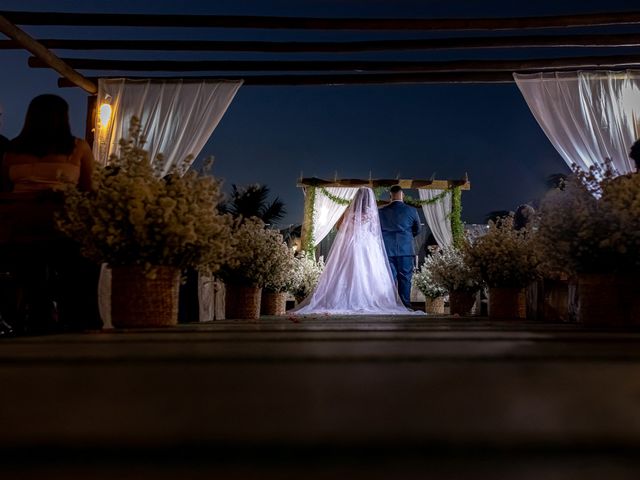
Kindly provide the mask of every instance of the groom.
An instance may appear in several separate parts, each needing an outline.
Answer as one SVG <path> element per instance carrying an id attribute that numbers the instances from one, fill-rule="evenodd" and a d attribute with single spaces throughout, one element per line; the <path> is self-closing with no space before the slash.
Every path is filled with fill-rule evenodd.
<path id="1" fill-rule="evenodd" d="M 379 214 L 383 238 L 393 277 L 397 284 L 398 292 L 404 305 L 411 309 L 410 295 L 411 289 L 411 280 L 413 271 L 415 254 L 413 242 L 413 237 L 419 233 L 421 227 L 418 214 L 415 208 L 404 203 L 404 195 L 402 189 L 399 185 L 395 185 L 390 188 L 391 202 L 379 210 Z"/>

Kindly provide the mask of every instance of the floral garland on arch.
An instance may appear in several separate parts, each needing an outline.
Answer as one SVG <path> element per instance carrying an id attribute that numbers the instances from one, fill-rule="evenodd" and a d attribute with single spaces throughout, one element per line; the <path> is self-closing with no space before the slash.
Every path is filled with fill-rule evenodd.
<path id="1" fill-rule="evenodd" d="M 404 198 L 404 202 L 417 208 L 427 205 L 434 204 L 437 202 L 442 200 L 452 189 L 446 189 L 436 196 L 430 199 L 421 200 L 415 199 L 407 195 Z M 344 199 L 332 194 L 324 187 L 319 187 L 322 194 L 334 202 L 340 205 L 347 206 L 350 204 L 350 200 Z M 373 190 L 377 200 L 380 200 L 381 194 L 387 189 L 377 188 Z"/>

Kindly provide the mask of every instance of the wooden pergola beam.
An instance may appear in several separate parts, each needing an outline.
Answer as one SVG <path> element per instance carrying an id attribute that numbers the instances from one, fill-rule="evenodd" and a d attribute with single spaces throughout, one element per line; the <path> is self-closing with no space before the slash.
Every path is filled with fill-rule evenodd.
<path id="1" fill-rule="evenodd" d="M 631 68 L 640 66 L 640 55 L 610 55 L 608 56 L 595 56 L 510 60 L 462 60 L 425 62 L 421 61 L 299 61 L 208 60 L 190 61 L 156 60 L 151 61 L 137 60 L 118 60 L 75 58 L 63 58 L 62 60 L 71 67 L 82 70 L 125 71 L 146 71 L 155 72 L 160 71 L 183 72 L 206 71 L 225 71 L 278 72 L 282 71 L 317 72 L 327 71 L 344 72 L 456 72 L 491 71 L 505 71 L 509 72 L 528 70 L 540 71 L 549 70 L 593 68 Z M 48 64 L 36 57 L 30 57 L 28 63 L 32 68 L 49 68 Z"/>
<path id="2" fill-rule="evenodd" d="M 389 187 L 395 185 L 399 185 L 405 189 L 439 189 L 441 190 L 453 187 L 459 187 L 463 190 L 470 190 L 471 185 L 468 179 L 453 180 L 419 179 L 342 179 L 326 180 L 314 177 L 300 178 L 296 185 L 299 187 L 313 186 L 318 187 L 354 187 L 367 186 L 372 188 L 383 187 Z"/>
<path id="3" fill-rule="evenodd" d="M 0 14 L 0 31 L 10 38 L 17 42 L 25 49 L 34 55 L 48 67 L 56 71 L 75 85 L 80 87 L 91 94 L 96 94 L 98 90 L 97 85 L 93 82 L 87 79 L 68 65 L 36 40 L 30 36 Z"/>
<path id="4" fill-rule="evenodd" d="M 193 27 L 283 29 L 322 30 L 500 30 L 583 27 L 613 25 L 628 25 L 640 23 L 640 12 L 591 13 L 574 15 L 540 16 L 513 18 L 442 18 L 426 19 L 404 18 L 321 18 L 299 17 L 253 16 L 126 14 L 4 11 L 0 11 L 0 15 L 4 16 L 15 24 L 24 25 L 96 26 L 133 27 Z"/>
<path id="5" fill-rule="evenodd" d="M 246 52 L 283 53 L 306 53 L 316 52 L 339 53 L 374 51 L 403 51 L 465 49 L 548 47 L 555 48 L 578 47 L 640 47 L 640 34 L 554 35 L 442 38 L 397 40 L 383 40 L 332 42 L 293 42 L 247 41 L 185 40 L 103 40 L 89 39 L 85 40 L 65 39 L 39 39 L 39 43 L 50 49 L 85 50 L 170 51 Z M 11 40 L 0 41 L 0 50 L 23 48 L 18 42 Z"/>
<path id="6" fill-rule="evenodd" d="M 356 85 L 413 84 L 490 83 L 511 83 L 515 80 L 510 72 L 460 72 L 458 73 L 420 73 L 400 74 L 396 73 L 374 74 L 345 74 L 323 75 L 275 75 L 231 76 L 227 75 L 217 76 L 163 77 L 133 76 L 127 75 L 126 79 L 139 80 L 148 80 L 159 83 L 166 82 L 182 82 L 186 83 L 208 81 L 232 81 L 243 80 L 243 87 L 250 86 L 273 86 Z M 58 87 L 73 87 L 76 85 L 62 77 L 58 82 Z M 122 76 L 101 78 L 122 78 Z M 523 73 L 535 73 L 533 72 L 519 72 Z"/>

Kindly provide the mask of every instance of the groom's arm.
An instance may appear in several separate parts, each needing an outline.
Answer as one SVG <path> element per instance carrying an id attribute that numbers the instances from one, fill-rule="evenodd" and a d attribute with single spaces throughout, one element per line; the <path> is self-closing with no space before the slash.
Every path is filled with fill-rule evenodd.
<path id="1" fill-rule="evenodd" d="M 421 226 L 418 214 L 416 210 L 414 210 L 413 214 L 412 233 L 414 237 L 418 235 L 421 229 Z"/>

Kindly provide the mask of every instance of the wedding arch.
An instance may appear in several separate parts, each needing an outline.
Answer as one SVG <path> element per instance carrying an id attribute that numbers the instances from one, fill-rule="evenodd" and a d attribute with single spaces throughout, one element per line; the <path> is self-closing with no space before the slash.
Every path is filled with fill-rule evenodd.
<path id="1" fill-rule="evenodd" d="M 441 246 L 458 245 L 462 239 L 463 229 L 461 218 L 461 194 L 463 190 L 471 190 L 468 178 L 461 180 L 377 179 L 343 179 L 325 180 L 313 177 L 300 179 L 297 185 L 303 189 L 305 201 L 302 229 L 302 249 L 311 252 L 326 237 L 342 215 L 359 188 L 363 186 L 373 188 L 379 200 L 382 191 L 393 185 L 399 184 L 403 189 L 418 190 L 419 199 L 406 197 L 404 202 L 422 209 L 427 223 L 437 242 Z"/>

